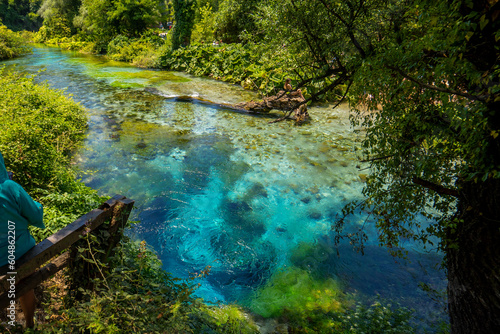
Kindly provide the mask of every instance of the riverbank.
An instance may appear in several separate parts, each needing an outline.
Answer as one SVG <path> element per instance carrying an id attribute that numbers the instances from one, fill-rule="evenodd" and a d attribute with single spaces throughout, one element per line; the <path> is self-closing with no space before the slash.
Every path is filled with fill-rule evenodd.
<path id="1" fill-rule="evenodd" d="M 169 38 L 161 38 L 154 30 L 150 30 L 139 38 L 130 38 L 120 35 L 110 41 L 103 56 L 110 60 L 127 62 L 140 68 L 170 71 L 181 71 L 195 76 L 206 77 L 221 81 L 239 85 L 245 89 L 257 92 L 260 97 L 277 94 L 282 89 L 286 78 L 292 78 L 291 85 L 296 88 L 301 80 L 295 73 L 296 68 L 282 68 L 286 60 L 275 56 L 270 59 L 265 51 L 265 46 L 251 43 L 241 44 L 237 43 L 231 44 L 217 43 L 217 45 L 207 44 L 194 44 L 174 50 L 171 49 L 171 43 Z M 98 49 L 96 43 L 82 40 L 77 36 L 45 39 L 35 34 L 34 41 L 72 51 L 76 51 L 89 54 L 97 54 L 103 49 Z M 331 79 L 321 83 L 306 82 L 301 87 L 302 93 L 306 99 L 320 91 L 334 79 L 333 75 Z M 314 102 L 328 103 L 337 101 L 344 93 L 342 88 L 326 92 L 315 97 Z"/>

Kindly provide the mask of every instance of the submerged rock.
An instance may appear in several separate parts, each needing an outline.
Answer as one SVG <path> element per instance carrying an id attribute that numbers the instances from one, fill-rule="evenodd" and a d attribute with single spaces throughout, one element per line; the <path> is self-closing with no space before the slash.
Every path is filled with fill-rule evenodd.
<path id="1" fill-rule="evenodd" d="M 142 149 L 147 147 L 147 144 L 143 141 L 142 141 L 136 144 L 136 146 L 137 148 Z"/>
<path id="2" fill-rule="evenodd" d="M 311 212 L 310 212 L 308 216 L 310 216 L 308 217 L 315 220 L 319 220 L 323 217 L 322 216 L 321 212 L 317 211 L 313 211 Z"/>
<path id="3" fill-rule="evenodd" d="M 279 226 L 275 228 L 276 231 L 282 233 L 286 232 L 288 230 L 280 226 Z"/>

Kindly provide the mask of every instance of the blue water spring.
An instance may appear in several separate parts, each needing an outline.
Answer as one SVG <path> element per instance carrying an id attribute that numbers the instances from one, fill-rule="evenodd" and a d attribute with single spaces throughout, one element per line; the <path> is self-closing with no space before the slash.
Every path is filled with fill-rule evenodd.
<path id="1" fill-rule="evenodd" d="M 442 305 L 417 286 L 421 281 L 442 292 L 446 285 L 444 273 L 438 269 L 442 255 L 422 250 L 418 245 L 407 242 L 411 262 L 393 259 L 378 243 L 376 229 L 368 224 L 365 229 L 369 236 L 363 256 L 347 243 L 334 244 L 331 225 L 346 203 L 359 197 L 367 171 L 357 162 L 361 129 L 350 128 L 346 106 L 333 110 L 327 106 L 311 107 L 312 122 L 300 127 L 288 122 L 267 124 L 274 116 L 259 116 L 236 112 L 219 106 L 198 102 L 233 103 L 257 98 L 252 92 L 244 91 L 240 87 L 180 73 L 141 70 L 124 64 L 108 62 L 101 58 L 63 52 L 58 49 L 38 47 L 32 55 L 3 63 L 26 73 L 37 74 L 37 81 L 47 81 L 51 87 L 61 89 L 86 108 L 90 118 L 88 138 L 74 160 L 81 169 L 83 181 L 103 194 L 122 194 L 137 201 L 132 217 L 140 222 L 127 232 L 133 238 L 146 241 L 157 253 L 166 271 L 184 278 L 211 265 L 211 273 L 200 281 L 201 286 L 196 293 L 210 302 L 239 303 L 247 306 L 255 294 L 275 272 L 299 267 L 319 279 L 334 279 L 341 282 L 345 290 L 365 300 L 378 295 L 414 309 L 423 323 L 432 324 L 445 316 Z M 352 227 L 364 224 L 365 216 L 353 216 L 349 221 Z M 178 99 L 177 96 L 192 96 L 194 100 Z"/>

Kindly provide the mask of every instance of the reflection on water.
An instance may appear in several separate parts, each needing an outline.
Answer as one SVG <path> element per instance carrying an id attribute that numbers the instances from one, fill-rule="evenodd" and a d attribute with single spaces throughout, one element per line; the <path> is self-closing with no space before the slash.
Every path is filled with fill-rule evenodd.
<path id="1" fill-rule="evenodd" d="M 75 160 L 83 171 L 82 177 L 85 183 L 105 194 L 123 194 L 136 200 L 137 208 L 132 215 L 141 222 L 128 232 L 132 237 L 146 240 L 157 252 L 166 270 L 181 278 L 212 266 L 211 274 L 203 280 L 198 294 L 209 301 L 236 302 L 251 305 L 256 292 L 274 273 L 294 268 L 307 272 L 318 280 L 333 279 L 340 282 L 345 290 L 363 299 L 379 295 L 416 309 L 419 316 L 430 322 L 444 317 L 439 306 L 416 286 L 420 281 L 438 289 L 445 288 L 444 275 L 436 269 L 440 256 L 421 252 L 417 246 L 409 244 L 411 264 L 399 264 L 377 245 L 376 232 L 372 226 L 365 226 L 370 236 L 364 256 L 353 251 L 349 245 L 334 246 L 330 225 L 345 204 L 358 197 L 367 171 L 357 169 L 357 154 L 361 132 L 350 129 L 347 108 L 316 107 L 309 110 L 314 120 L 300 127 L 288 122 L 268 124 L 270 117 L 245 114 L 210 105 L 174 100 L 172 96 L 194 96 L 217 103 L 234 103 L 257 98 L 254 94 L 235 86 L 178 73 L 140 70 L 126 65 L 106 62 L 99 58 L 40 48 L 31 56 L 7 63 L 17 63 L 18 70 L 34 73 L 43 68 L 37 80 L 47 80 L 52 87 L 64 89 L 89 110 L 90 119 L 88 140 Z M 356 216 L 348 222 L 353 226 L 364 223 L 364 217 Z M 160 94 L 150 93 L 145 87 L 155 87 Z"/>

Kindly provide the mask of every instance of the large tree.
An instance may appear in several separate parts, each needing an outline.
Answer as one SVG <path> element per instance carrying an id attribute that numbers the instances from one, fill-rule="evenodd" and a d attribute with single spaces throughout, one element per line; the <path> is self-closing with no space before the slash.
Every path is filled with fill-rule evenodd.
<path id="1" fill-rule="evenodd" d="M 13 31 L 28 30 L 37 30 L 41 25 L 42 21 L 37 14 L 37 12 L 40 7 L 42 0 L 0 0 L 0 21 Z"/>
<path id="2" fill-rule="evenodd" d="M 53 28 L 58 24 L 64 22 L 69 29 L 70 29 L 72 33 L 75 33 L 75 29 L 73 23 L 74 17 L 78 15 L 81 4 L 81 0 L 44 0 L 40 8 L 37 13 L 44 19 L 44 26 L 48 27 Z"/>
<path id="3" fill-rule="evenodd" d="M 115 36 L 120 34 L 130 37 L 138 37 L 149 27 L 154 25 L 160 22 L 161 16 L 160 10 L 162 4 L 162 0 L 82 0 L 82 4 L 79 11 L 79 15 L 74 20 L 75 25 L 84 32 L 93 36 L 99 40 L 105 41 L 109 41 Z"/>
<path id="4" fill-rule="evenodd" d="M 307 82 L 316 82 L 320 88 L 312 96 L 340 87 L 347 92 L 354 110 L 353 123 L 366 129 L 363 161 L 371 165 L 371 172 L 363 192 L 367 199 L 346 208 L 347 213 L 357 209 L 369 211 L 380 232 L 380 241 L 396 255 L 405 256 L 402 240 L 412 239 L 430 247 L 434 244 L 444 252 L 448 279 L 448 301 L 452 333 L 496 333 L 500 327 L 500 105 L 500 2 L 493 0 L 451 0 L 447 1 L 409 0 L 292 0 L 278 1 L 268 0 L 266 8 L 262 6 L 260 26 L 266 33 L 267 43 L 274 44 L 275 49 L 289 54 L 289 65 L 301 80 L 299 86 Z M 342 228 L 342 219 L 334 225 Z"/>
<path id="5" fill-rule="evenodd" d="M 190 43 L 191 35 L 194 26 L 194 22 L 196 9 L 196 0 L 173 0 L 174 15 L 175 21 L 173 32 L 172 43 L 172 47 L 174 50 L 182 46 L 186 46 Z"/>

